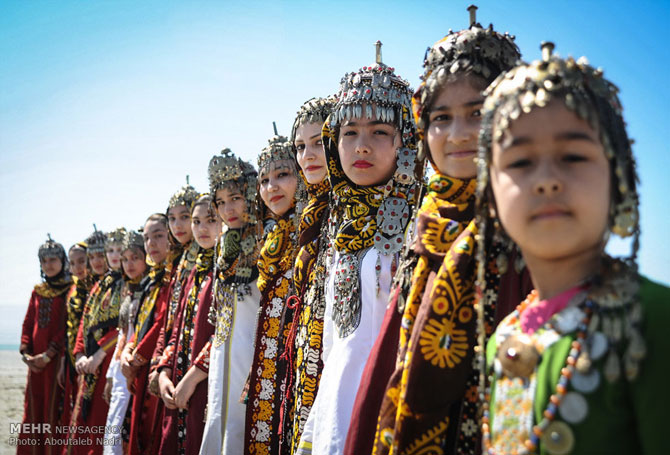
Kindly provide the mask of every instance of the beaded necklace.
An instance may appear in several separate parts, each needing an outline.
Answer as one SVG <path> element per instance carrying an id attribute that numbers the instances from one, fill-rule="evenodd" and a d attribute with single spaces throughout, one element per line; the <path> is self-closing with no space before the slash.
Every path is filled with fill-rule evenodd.
<path id="1" fill-rule="evenodd" d="M 510 376 L 520 378 L 527 384 L 526 395 L 532 402 L 535 390 L 535 374 L 540 354 L 563 335 L 576 329 L 576 338 L 573 342 L 555 389 L 543 414 L 540 423 L 533 425 L 520 447 L 512 448 L 516 441 L 508 437 L 502 446 L 510 453 L 522 455 L 535 453 L 541 441 L 551 453 L 568 453 L 574 447 L 574 436 L 567 424 L 553 420 L 567 395 L 572 400 L 584 399 L 578 394 L 567 390 L 578 364 L 595 304 L 582 293 L 578 294 L 567 308 L 556 314 L 531 336 L 526 335 L 516 336 L 513 332 L 521 332 L 520 314 L 537 300 L 537 292 L 533 291 L 501 325 L 496 335 L 497 351 L 494 369 L 497 377 Z M 498 453 L 493 445 L 489 415 L 490 388 L 487 388 L 483 405 L 482 434 L 485 453 L 491 455 Z M 532 406 L 523 425 L 526 429 L 532 426 Z M 503 389 L 496 383 L 496 395 Z M 576 417 L 581 421 L 586 415 Z M 516 434 L 523 435 L 523 428 Z M 567 420 L 565 414 L 561 416 Z"/>

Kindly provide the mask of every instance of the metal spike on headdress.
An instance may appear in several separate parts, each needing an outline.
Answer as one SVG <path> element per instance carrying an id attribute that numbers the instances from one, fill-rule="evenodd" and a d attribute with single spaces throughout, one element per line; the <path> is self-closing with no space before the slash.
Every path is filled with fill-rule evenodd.
<path id="1" fill-rule="evenodd" d="M 57 257 L 63 259 L 65 254 L 65 251 L 62 245 L 52 239 L 50 233 L 47 233 L 47 241 L 39 247 L 38 256 L 40 260 L 47 257 Z"/>
<path id="2" fill-rule="evenodd" d="M 292 163 L 294 163 L 295 159 L 291 142 L 284 136 L 278 135 L 275 122 L 273 122 L 273 127 L 275 134 L 268 142 L 268 146 L 262 149 L 258 157 L 258 161 L 257 161 L 259 173 L 264 172 L 272 162 L 284 160 L 288 160 Z"/>
<path id="3" fill-rule="evenodd" d="M 476 18 L 476 12 L 478 8 L 476 5 L 472 4 L 466 9 L 469 11 L 470 27 L 474 26 L 477 23 Z"/>
<path id="4" fill-rule="evenodd" d="M 169 201 L 168 209 L 178 206 L 183 205 L 190 209 L 192 205 L 195 201 L 199 194 L 190 184 L 189 179 L 190 181 L 189 175 L 186 175 L 186 185 L 176 192 L 172 196 Z"/>

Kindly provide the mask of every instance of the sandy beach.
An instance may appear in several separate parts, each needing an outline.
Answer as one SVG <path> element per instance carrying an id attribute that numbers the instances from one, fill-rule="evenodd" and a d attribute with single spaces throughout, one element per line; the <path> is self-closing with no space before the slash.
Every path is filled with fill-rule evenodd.
<path id="1" fill-rule="evenodd" d="M 20 423 L 23 415 L 23 408 L 24 394 L 27 375 L 27 367 L 21 360 L 18 350 L 0 350 L 0 380 L 0 454 L 12 454 L 16 453 L 16 447 L 11 446 L 7 443 L 10 436 L 10 423 Z"/>

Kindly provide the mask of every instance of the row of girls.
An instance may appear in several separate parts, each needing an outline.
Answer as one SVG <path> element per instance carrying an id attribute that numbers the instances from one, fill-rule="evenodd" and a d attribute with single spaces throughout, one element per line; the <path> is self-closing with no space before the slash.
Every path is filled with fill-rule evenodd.
<path id="1" fill-rule="evenodd" d="M 637 176 L 616 87 L 585 61 L 553 55 L 553 43 L 542 44 L 542 60 L 524 64 L 512 36 L 478 24 L 472 6 L 469 27 L 438 40 L 426 53 L 422 81 L 416 92 L 382 60 L 378 42 L 375 63 L 344 75 L 336 97 L 308 100 L 297 113 L 290 139 L 275 135 L 258 155 L 258 171 L 227 149 L 209 161 L 209 194 L 200 195 L 187 186 L 171 197 L 166 213 L 149 216 L 141 233 L 118 230 L 104 236 L 98 232 L 69 250 L 71 283 L 64 249 L 51 240 L 38 250 L 44 281 L 35 288 L 24 325 L 21 352 L 30 368 L 24 422 L 70 422 L 72 442 L 57 450 L 66 453 L 193 454 L 527 454 L 663 453 L 663 415 L 668 406 L 662 353 L 670 347 L 663 332 L 670 322 L 670 290 L 638 275 L 636 262 L 639 234 Z M 611 234 L 630 239 L 631 254 L 612 258 L 604 249 Z M 77 438 L 102 425 L 111 444 L 81 444 Z M 19 453 L 38 452 L 34 447 L 19 446 Z"/>

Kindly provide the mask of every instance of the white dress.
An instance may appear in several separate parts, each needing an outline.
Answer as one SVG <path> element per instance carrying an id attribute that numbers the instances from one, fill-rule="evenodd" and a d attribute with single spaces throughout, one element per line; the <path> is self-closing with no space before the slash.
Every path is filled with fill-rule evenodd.
<path id="1" fill-rule="evenodd" d="M 380 330 L 388 302 L 392 278 L 391 273 L 392 256 L 380 255 L 381 268 L 379 280 L 380 290 L 377 296 L 375 266 L 379 253 L 371 247 L 364 255 L 360 270 L 361 282 L 361 314 L 360 323 L 353 333 L 344 338 L 339 337 L 332 319 L 334 287 L 334 273 L 335 267 L 331 265 L 325 291 L 326 307 L 323 342 L 324 367 L 316 399 L 306 423 L 297 454 L 339 455 L 343 452 L 355 399 L 367 359 Z M 333 264 L 337 264 L 339 253 L 333 259 Z"/>
<path id="2" fill-rule="evenodd" d="M 122 432 L 124 421 L 130 401 L 131 393 L 128 388 L 126 379 L 121 370 L 119 348 L 124 349 L 118 342 L 115 349 L 106 374 L 106 378 L 112 380 L 112 390 L 106 422 L 103 450 L 103 455 L 123 455 L 123 449 Z M 130 304 L 129 317 L 129 321 L 134 321 L 136 312 L 138 307 L 138 299 L 133 299 Z M 125 331 L 126 335 L 122 339 L 126 342 L 131 338 L 134 333 L 134 326 L 132 322 L 129 322 Z M 119 340 L 122 340 L 120 333 Z"/>
<path id="3" fill-rule="evenodd" d="M 252 292 L 239 301 L 236 295 L 233 310 L 233 322 L 228 340 L 217 347 L 211 345 L 208 381 L 208 398 L 206 422 L 200 451 L 200 455 L 238 455 L 243 453 L 246 405 L 239 401 L 250 370 L 254 352 L 254 339 L 257 314 L 260 302 L 260 294 L 256 281 L 250 284 Z"/>

